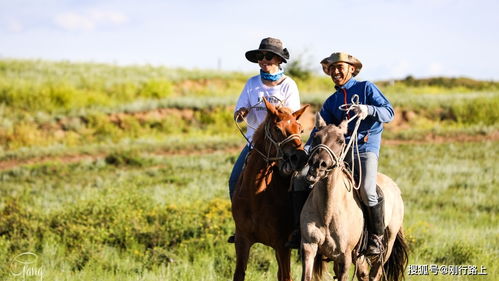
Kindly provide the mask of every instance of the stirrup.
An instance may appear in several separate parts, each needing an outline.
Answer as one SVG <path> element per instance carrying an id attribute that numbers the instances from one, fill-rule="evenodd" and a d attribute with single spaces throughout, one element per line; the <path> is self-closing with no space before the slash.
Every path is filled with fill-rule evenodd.
<path id="1" fill-rule="evenodd" d="M 378 256 L 384 253 L 383 236 L 384 235 L 380 235 L 370 234 L 368 240 L 368 244 L 365 256 Z"/>

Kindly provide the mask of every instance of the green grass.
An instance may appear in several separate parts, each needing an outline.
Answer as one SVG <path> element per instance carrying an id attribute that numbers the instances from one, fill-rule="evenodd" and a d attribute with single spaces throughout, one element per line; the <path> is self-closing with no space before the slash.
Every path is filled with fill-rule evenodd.
<path id="1" fill-rule="evenodd" d="M 232 119 L 233 106 L 229 106 L 230 99 L 184 97 L 157 106 L 153 100 L 148 103 L 137 102 L 117 108 L 108 112 L 95 109 L 83 109 L 65 114 L 57 114 L 22 112 L 15 114 L 7 107 L 0 107 L 0 159 L 13 155 L 23 154 L 25 150 L 34 151 L 48 151 L 52 149 L 56 151 L 88 151 L 96 147 L 146 142 L 151 143 L 163 143 L 169 139 L 191 139 L 221 136 L 237 136 L 238 132 Z M 398 116 L 402 116 L 405 127 L 400 128 L 388 126 L 384 136 L 389 139 L 424 140 L 428 135 L 447 137 L 455 137 L 461 135 L 491 135 L 499 131 L 499 94 L 491 93 L 470 93 L 466 94 L 443 94 L 422 96 L 410 95 L 404 97 L 392 96 Z M 310 110 L 317 111 L 320 105 L 315 104 Z M 322 98 L 318 94 L 315 99 Z M 188 102 L 190 107 L 184 107 Z M 307 98 L 314 99 L 314 95 Z"/>
<path id="2" fill-rule="evenodd" d="M 230 280 L 233 271 L 235 259 L 233 246 L 224 242 L 233 229 L 226 183 L 236 154 L 217 153 L 185 156 L 179 155 L 157 155 L 148 151 L 133 150 L 109 152 L 106 157 L 69 164 L 59 163 L 34 164 L 0 172 L 2 187 L 0 191 L 0 276 L 1 280 L 20 280 L 10 273 L 9 262 L 16 254 L 29 251 L 38 255 L 37 266 L 43 266 L 45 280 Z M 406 208 L 404 225 L 410 248 L 410 264 L 467 265 L 485 266 L 489 274 L 479 280 L 494 280 L 497 273 L 495 263 L 499 256 L 497 219 L 498 183 L 496 157 L 498 150 L 498 142 L 484 142 L 388 146 L 382 147 L 380 170 L 394 179 L 402 190 Z M 275 280 L 276 264 L 272 251 L 266 247 L 258 245 L 252 249 L 247 280 Z M 456 280 L 449 276 L 406 276 L 408 280 Z M 302 269 L 293 257 L 293 274 L 297 280 Z M 474 280 L 477 278 L 462 276 L 461 280 Z"/>
<path id="3" fill-rule="evenodd" d="M 232 109 L 245 82 L 253 74 L 243 73 L 178 69 L 148 66 L 121 66 L 101 64 L 2 59 L 0 63 L 0 158 L 4 159 L 16 155 L 35 153 L 39 151 L 90 151 L 94 148 L 132 143 L 159 143 L 171 138 L 184 139 L 238 134 L 232 120 Z M 495 82 L 437 78 L 433 80 L 411 80 L 392 83 L 380 82 L 382 89 L 395 107 L 398 114 L 410 116 L 405 129 L 392 131 L 388 127 L 385 137 L 391 139 L 424 139 L 428 135 L 451 137 L 462 134 L 477 134 L 488 135 L 497 132 L 499 121 L 499 94 Z M 311 103 L 317 111 L 334 86 L 327 76 L 312 76 L 306 80 L 297 79 L 303 103 Z"/>
<path id="4" fill-rule="evenodd" d="M 0 171 L 0 280 L 22 280 L 20 276 L 12 276 L 12 258 L 23 252 L 34 252 L 38 258 L 32 267 L 42 267 L 44 280 L 231 280 L 235 259 L 233 246 L 224 241 L 234 230 L 226 187 L 229 173 L 237 155 L 223 148 L 237 150 L 244 142 L 232 120 L 232 108 L 245 82 L 252 74 L 179 69 L 147 66 L 118 66 L 101 64 L 1 59 L 0 64 L 0 162 L 13 161 L 20 165 Z M 497 166 L 498 142 L 485 140 L 499 130 L 499 93 L 495 83 L 455 79 L 436 79 L 379 84 L 400 115 L 405 115 L 404 127 L 386 129 L 384 139 L 425 141 L 429 136 L 452 138 L 463 136 L 485 136 L 481 142 L 384 146 L 381 153 L 380 170 L 394 179 L 401 187 L 406 208 L 405 228 L 411 251 L 409 264 L 468 265 L 485 266 L 489 274 L 479 280 L 494 280 L 497 273 L 495 264 L 499 256 L 497 218 L 498 187 Z M 260 244 L 253 248 L 246 280 L 274 280 L 277 268 L 272 250 Z M 332 82 L 326 76 L 313 76 L 306 80 L 297 80 L 303 103 L 312 103 L 316 111 L 332 89 Z M 452 276 L 407 276 L 407 280 L 455 280 Z M 293 255 L 293 277 L 299 280 L 300 266 Z M 77 158 L 66 163 L 58 161 L 69 155 Z M 476 277 L 461 276 L 460 280 L 475 280 Z M 36 280 L 34 275 L 25 280 Z"/>

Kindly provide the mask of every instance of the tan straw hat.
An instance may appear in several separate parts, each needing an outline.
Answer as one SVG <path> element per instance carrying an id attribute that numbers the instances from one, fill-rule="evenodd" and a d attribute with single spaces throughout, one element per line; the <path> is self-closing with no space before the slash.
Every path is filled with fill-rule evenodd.
<path id="1" fill-rule="evenodd" d="M 349 54 L 344 52 L 334 52 L 336 53 L 332 53 L 329 57 L 325 58 L 320 62 L 322 66 L 324 72 L 328 75 L 330 75 L 329 71 L 329 67 L 334 63 L 339 62 L 344 62 L 352 65 L 356 68 L 355 69 L 352 76 L 356 76 L 360 71 L 362 67 L 362 63 L 356 58 Z"/>

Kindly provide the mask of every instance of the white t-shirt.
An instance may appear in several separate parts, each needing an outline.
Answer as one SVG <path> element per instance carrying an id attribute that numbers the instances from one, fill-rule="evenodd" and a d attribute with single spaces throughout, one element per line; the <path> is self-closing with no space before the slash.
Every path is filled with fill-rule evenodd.
<path id="1" fill-rule="evenodd" d="M 289 77 L 287 77 L 278 85 L 270 87 L 262 83 L 260 75 L 256 75 L 248 80 L 240 95 L 235 108 L 235 111 L 243 107 L 250 108 L 248 115 L 246 117 L 248 124 L 246 136 L 251 142 L 255 129 L 265 120 L 267 114 L 267 110 L 263 101 L 263 97 L 264 97 L 275 106 L 281 105 L 289 108 L 294 112 L 300 108 L 300 101 L 298 88 L 294 80 Z"/>

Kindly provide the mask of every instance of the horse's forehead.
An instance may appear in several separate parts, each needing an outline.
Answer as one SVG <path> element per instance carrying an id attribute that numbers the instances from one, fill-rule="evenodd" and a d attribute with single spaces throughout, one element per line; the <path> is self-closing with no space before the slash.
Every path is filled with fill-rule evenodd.
<path id="1" fill-rule="evenodd" d="M 339 128 L 331 126 L 328 126 L 323 129 L 317 132 L 318 135 L 321 136 L 322 140 L 322 142 L 334 142 L 339 139 L 343 138 L 343 135 L 339 129 Z"/>
<path id="2" fill-rule="evenodd" d="M 299 122 L 291 115 L 287 115 L 289 116 L 284 116 L 281 120 L 277 122 L 277 126 L 281 127 L 283 129 L 287 128 L 292 129 L 299 125 Z"/>
<path id="3" fill-rule="evenodd" d="M 278 110 L 279 113 L 282 113 L 286 115 L 291 115 L 292 113 L 289 108 L 284 107 L 280 107 Z"/>

